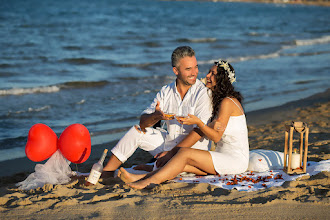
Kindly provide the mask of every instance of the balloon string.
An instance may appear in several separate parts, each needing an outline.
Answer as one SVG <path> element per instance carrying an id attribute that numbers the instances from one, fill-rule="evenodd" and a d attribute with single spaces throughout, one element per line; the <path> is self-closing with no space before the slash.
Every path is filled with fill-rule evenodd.
<path id="1" fill-rule="evenodd" d="M 77 164 L 75 164 L 76 166 L 76 171 L 78 174 L 78 168 Z"/>

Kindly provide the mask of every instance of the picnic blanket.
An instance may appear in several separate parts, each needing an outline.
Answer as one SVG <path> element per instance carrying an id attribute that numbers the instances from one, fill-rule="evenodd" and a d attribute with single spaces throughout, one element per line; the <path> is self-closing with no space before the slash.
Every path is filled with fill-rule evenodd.
<path id="1" fill-rule="evenodd" d="M 323 171 L 330 171 L 330 160 L 326 160 L 318 162 L 310 161 L 307 164 L 307 169 L 305 174 L 293 175 L 289 175 L 285 173 L 282 169 L 277 169 L 260 172 L 250 171 L 241 174 L 233 175 L 215 175 L 199 176 L 189 173 L 182 173 L 172 180 L 170 180 L 174 182 L 197 183 L 206 183 L 229 190 L 233 189 L 237 189 L 239 191 L 255 191 L 266 188 L 280 186 L 287 181 L 293 181 L 300 177 L 308 175 L 311 176 Z M 133 165 L 133 167 L 125 169 L 129 172 L 137 174 L 146 173 L 145 171 L 135 170 Z"/>
<path id="2" fill-rule="evenodd" d="M 312 176 L 320 172 L 325 171 L 330 171 L 330 160 L 326 160 L 318 162 L 309 161 L 307 167 L 306 174 L 292 175 L 288 175 L 282 170 L 272 170 L 261 172 L 256 172 L 250 171 L 237 175 L 218 175 L 196 176 L 186 176 L 184 174 L 172 180 L 176 182 L 199 183 L 208 183 L 212 185 L 226 189 L 236 189 L 240 191 L 254 191 L 265 188 L 277 186 L 281 186 L 285 181 L 293 181 L 300 177 L 307 175 Z"/>

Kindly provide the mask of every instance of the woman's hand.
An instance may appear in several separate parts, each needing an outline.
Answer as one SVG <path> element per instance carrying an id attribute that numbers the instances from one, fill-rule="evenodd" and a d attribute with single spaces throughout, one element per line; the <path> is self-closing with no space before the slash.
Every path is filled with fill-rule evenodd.
<path id="1" fill-rule="evenodd" d="M 195 124 L 199 126 L 200 125 L 204 123 L 196 116 L 191 114 L 188 114 L 188 117 L 182 118 L 177 119 L 179 123 L 189 125 L 191 125 Z"/>

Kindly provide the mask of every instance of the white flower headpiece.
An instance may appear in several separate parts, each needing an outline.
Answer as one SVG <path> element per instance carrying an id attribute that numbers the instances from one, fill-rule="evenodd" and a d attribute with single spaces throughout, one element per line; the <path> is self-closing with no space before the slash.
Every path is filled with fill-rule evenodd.
<path id="1" fill-rule="evenodd" d="M 235 72 L 230 69 L 228 62 L 222 60 L 216 61 L 215 64 L 219 67 L 225 68 L 224 69 L 227 73 L 230 81 L 231 83 L 236 82 L 236 79 Z"/>

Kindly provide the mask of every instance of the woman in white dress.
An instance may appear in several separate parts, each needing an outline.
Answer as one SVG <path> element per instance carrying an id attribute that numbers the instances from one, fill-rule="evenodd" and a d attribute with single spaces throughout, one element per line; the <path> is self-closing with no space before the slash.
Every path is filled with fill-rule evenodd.
<path id="1" fill-rule="evenodd" d="M 122 167 L 117 175 L 131 187 L 139 189 L 144 188 L 150 184 L 159 184 L 167 180 L 174 179 L 180 172 L 191 172 L 198 175 L 217 174 L 238 174 L 246 171 L 248 167 L 249 153 L 248 134 L 245 116 L 241 103 L 242 99 L 242 95 L 233 88 L 232 83 L 236 81 L 234 69 L 227 61 L 220 60 L 213 65 L 206 77 L 207 81 L 206 86 L 212 90 L 212 102 L 213 110 L 210 124 L 205 125 L 200 119 L 193 115 L 189 115 L 189 117 L 180 120 L 181 123 L 190 125 L 193 124 L 197 125 L 201 133 L 216 143 L 216 147 L 215 151 L 206 151 L 189 148 L 193 144 L 188 141 L 183 141 L 169 153 L 173 156 L 164 166 L 159 169 L 147 174 L 132 174 L 128 172 Z"/>

